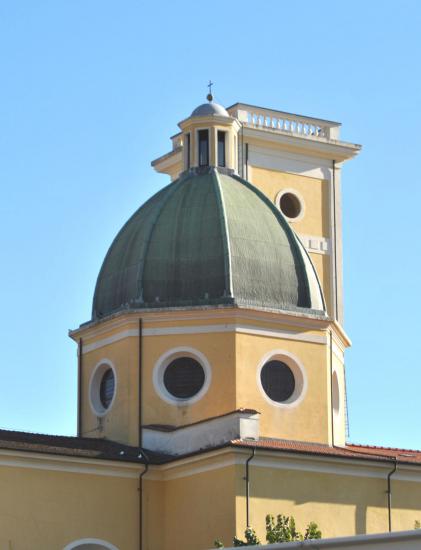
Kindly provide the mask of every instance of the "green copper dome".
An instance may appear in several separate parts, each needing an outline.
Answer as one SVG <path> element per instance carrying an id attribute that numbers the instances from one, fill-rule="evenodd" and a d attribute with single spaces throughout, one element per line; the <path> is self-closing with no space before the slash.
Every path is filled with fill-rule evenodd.
<path id="1" fill-rule="evenodd" d="M 303 246 L 277 208 L 254 186 L 235 175 L 229 175 L 213 167 L 185 173 L 178 179 L 160 191 L 138 209 L 118 233 L 105 258 L 97 282 L 93 304 L 93 318 L 99 318 L 122 309 L 181 307 L 208 305 L 233 305 L 286 310 L 314 310 L 319 313 L 325 311 L 324 301 L 315 270 Z"/>

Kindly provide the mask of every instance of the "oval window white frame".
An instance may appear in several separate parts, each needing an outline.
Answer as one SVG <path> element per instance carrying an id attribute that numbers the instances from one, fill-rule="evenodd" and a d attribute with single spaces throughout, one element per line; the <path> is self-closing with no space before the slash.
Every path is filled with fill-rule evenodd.
<path id="1" fill-rule="evenodd" d="M 204 354 L 193 348 L 189 347 L 177 347 L 169 350 L 159 357 L 155 364 L 153 371 L 153 382 L 154 388 L 159 397 L 169 404 L 174 405 L 179 405 L 184 406 L 193 404 L 200 400 L 207 392 L 211 383 L 212 374 L 211 370 L 211 366 L 208 360 Z M 204 371 L 205 377 L 204 384 L 197 394 L 190 398 L 178 398 L 169 393 L 164 384 L 164 372 L 168 365 L 176 358 L 185 356 L 190 357 L 199 362 Z"/>
<path id="2" fill-rule="evenodd" d="M 109 359 L 103 358 L 96 365 L 91 375 L 89 386 L 89 401 L 91 409 L 95 416 L 102 417 L 109 413 L 113 406 L 117 392 L 117 386 L 118 382 L 116 370 L 114 364 Z M 110 404 L 106 409 L 102 404 L 100 398 L 100 387 L 102 378 L 104 374 L 109 368 L 112 369 L 114 376 L 114 393 Z"/>
<path id="3" fill-rule="evenodd" d="M 116 546 L 106 541 L 100 539 L 94 538 L 83 538 L 85 539 L 80 539 L 72 542 L 65 546 L 63 550 L 75 550 L 89 544 L 91 545 L 93 544 L 98 545 L 98 548 L 106 549 L 111 550 L 120 550 Z"/>
<path id="4" fill-rule="evenodd" d="M 303 365 L 297 357 L 288 351 L 280 349 L 276 349 L 269 352 L 263 357 L 259 363 L 256 374 L 257 384 L 263 396 L 268 403 L 279 408 L 292 408 L 298 406 L 304 398 L 307 391 L 307 377 L 305 369 Z M 287 400 L 283 402 L 278 402 L 271 399 L 264 390 L 261 380 L 261 371 L 265 364 L 272 360 L 278 360 L 283 362 L 290 368 L 294 376 L 295 382 L 295 388 L 291 397 Z"/>
<path id="5" fill-rule="evenodd" d="M 296 222 L 302 220 L 304 216 L 305 212 L 305 203 L 303 198 L 301 194 L 295 189 L 289 188 L 285 188 L 278 192 L 275 199 L 275 203 L 277 208 L 288 221 L 292 222 Z M 280 205 L 280 201 L 283 195 L 288 194 L 288 193 L 294 195 L 298 201 L 300 205 L 300 212 L 297 217 L 292 218 L 286 215 L 282 210 Z"/>

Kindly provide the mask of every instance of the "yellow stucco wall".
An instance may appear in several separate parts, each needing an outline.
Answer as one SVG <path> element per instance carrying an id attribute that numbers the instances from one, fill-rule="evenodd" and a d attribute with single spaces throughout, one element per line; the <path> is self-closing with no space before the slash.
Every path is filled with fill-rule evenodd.
<path id="1" fill-rule="evenodd" d="M 330 237 L 329 224 L 329 196 L 328 183 L 326 180 L 294 174 L 252 166 L 249 170 L 250 181 L 269 197 L 271 201 L 275 203 L 276 198 L 279 192 L 285 189 L 295 190 L 300 198 L 304 199 L 304 216 L 297 221 L 290 222 L 292 226 L 297 233 L 327 237 Z"/>
<path id="2" fill-rule="evenodd" d="M 142 509 L 143 521 L 142 519 L 143 533 L 142 538 L 143 550 L 164 550 L 165 546 L 166 520 L 166 482 L 155 479 L 151 480 L 144 477 L 142 484 Z"/>
<path id="3" fill-rule="evenodd" d="M 86 538 L 97 538 L 113 544 L 120 550 L 134 550 L 139 548 L 139 483 L 138 472 L 131 477 L 118 476 L 119 465 L 114 464 L 114 475 L 99 475 L 95 472 L 57 471 L 58 461 L 50 464 L 47 456 L 24 455 L 19 458 L 20 467 L 10 465 L 11 459 L 0 465 L 0 550 L 30 550 L 61 549 L 71 542 Z M 267 513 L 293 515 L 302 531 L 310 521 L 316 521 L 324 537 L 383 532 L 388 529 L 387 494 L 387 476 L 392 464 L 370 464 L 346 460 L 341 461 L 269 452 L 258 449 L 250 465 L 250 522 L 264 541 L 264 520 Z M 176 548 L 199 550 L 211 548 L 215 539 L 222 539 L 227 546 L 234 535 L 242 536 L 246 525 L 245 464 L 252 451 L 248 449 L 228 449 L 189 458 L 162 466 L 152 466 L 143 481 L 143 550 L 172 550 Z M 421 472 L 401 466 L 392 482 L 392 530 L 412 529 L 416 520 L 421 520 Z M 404 481 L 397 476 L 410 476 L 413 481 Z M 77 465 L 74 460 L 70 467 L 77 471 Z M 42 466 L 33 469 L 34 461 Z"/>
<path id="4" fill-rule="evenodd" d="M 13 550 L 42 550 L 51 549 L 60 550 L 73 541 L 85 538 L 96 538 L 108 541 L 122 550 L 138 550 L 139 518 L 138 479 L 88 474 L 29 468 L 29 456 L 25 468 L 0 465 L 0 541 L 8 544 L 5 548 Z"/>
<path id="5" fill-rule="evenodd" d="M 165 481 L 165 504 L 159 514 L 161 525 L 163 546 L 156 545 L 154 540 L 147 536 L 146 550 L 172 550 L 176 549 L 191 550 L 198 550 L 212 548 L 215 539 L 229 540 L 232 532 L 235 527 L 235 466 L 227 466 L 227 467 Z M 208 461 L 205 460 L 200 466 L 206 467 Z"/>
<path id="6" fill-rule="evenodd" d="M 272 437 L 324 443 L 330 443 L 330 396 L 328 350 L 326 344 L 320 344 L 244 334 L 236 334 L 237 394 L 237 408 L 242 407 L 252 408 L 260 412 L 260 436 L 265 437 Z M 286 351 L 298 359 L 302 365 L 307 379 L 307 389 L 301 401 L 287 406 L 280 407 L 268 401 L 258 385 L 259 367 L 263 358 L 276 350 Z"/>
<path id="7" fill-rule="evenodd" d="M 235 338 L 233 333 L 208 334 L 188 334 L 145 337 L 144 342 L 144 403 L 143 412 L 145 424 L 165 423 L 175 425 L 184 425 L 235 410 L 235 389 L 236 385 L 234 363 L 235 359 L 234 350 Z M 169 404 L 162 400 L 155 390 L 152 381 L 152 372 L 160 356 L 172 349 L 180 347 L 192 348 L 203 353 L 211 365 L 212 377 L 211 384 L 206 394 L 197 402 L 191 405 L 177 404 Z"/>
<path id="8" fill-rule="evenodd" d="M 310 521 L 316 521 L 324 537 L 345 536 L 357 534 L 386 532 L 388 528 L 387 490 L 387 475 L 391 468 L 391 464 L 373 465 L 362 464 L 356 465 L 344 460 L 338 467 L 353 471 L 353 475 L 340 474 L 333 461 L 321 461 L 316 457 L 299 458 L 257 450 L 255 457 L 250 464 L 250 524 L 265 541 L 265 514 L 276 514 L 294 515 L 298 528 L 303 531 Z M 246 526 L 245 475 L 245 461 L 252 455 L 250 450 L 229 450 L 220 455 L 193 457 L 191 464 L 184 460 L 182 466 L 174 465 L 166 468 L 163 480 L 161 497 L 166 503 L 153 511 L 158 514 L 150 524 L 151 515 L 147 520 L 144 542 L 146 550 L 172 550 L 179 547 L 188 550 L 203 550 L 211 547 L 215 539 L 221 539 L 228 547 L 234 535 L 242 537 Z M 392 517 L 393 530 L 413 529 L 415 520 L 421 519 L 421 474 L 416 482 L 392 481 L 393 498 Z M 156 532 L 161 530 L 157 537 L 151 529 L 152 522 Z M 155 481 L 148 481 L 148 490 L 152 488 Z M 258 460 L 266 466 L 255 465 Z M 156 476 L 159 469 L 154 470 Z M 281 469 L 277 463 L 282 463 Z"/>
<path id="9" fill-rule="evenodd" d="M 386 463 L 380 471 L 381 477 L 374 477 L 327 474 L 326 473 L 274 469 L 257 467 L 250 465 L 251 486 L 250 523 L 264 541 L 265 534 L 265 514 L 278 514 L 293 515 L 296 520 L 298 528 L 303 531 L 309 522 L 314 521 L 318 524 L 324 538 L 359 534 L 388 532 L 387 483 L 387 474 L 391 469 L 391 465 Z M 393 481 L 392 488 L 393 495 L 392 520 L 392 530 L 412 530 L 416 520 L 421 518 L 421 479 L 416 483 Z M 237 481 L 238 485 L 237 508 L 237 534 L 243 534 L 245 526 L 245 493 L 243 480 L 244 466 L 238 466 Z"/>
<path id="10" fill-rule="evenodd" d="M 138 441 L 138 347 L 137 338 L 126 338 L 92 351 L 83 355 L 82 382 L 82 435 L 89 437 L 104 436 L 116 441 L 136 445 Z M 89 392 L 91 378 L 97 364 L 101 363 L 104 359 L 111 361 L 115 368 L 117 376 L 116 397 L 109 412 L 99 420 L 91 408 Z"/>

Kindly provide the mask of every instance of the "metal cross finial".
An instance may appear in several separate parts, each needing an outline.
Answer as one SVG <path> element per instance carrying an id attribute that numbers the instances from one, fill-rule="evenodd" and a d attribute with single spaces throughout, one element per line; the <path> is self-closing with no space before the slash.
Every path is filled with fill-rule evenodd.
<path id="1" fill-rule="evenodd" d="M 207 96 L 208 101 L 212 101 L 213 99 L 212 91 L 212 87 L 214 84 L 210 79 L 208 84 L 209 92 Z"/>

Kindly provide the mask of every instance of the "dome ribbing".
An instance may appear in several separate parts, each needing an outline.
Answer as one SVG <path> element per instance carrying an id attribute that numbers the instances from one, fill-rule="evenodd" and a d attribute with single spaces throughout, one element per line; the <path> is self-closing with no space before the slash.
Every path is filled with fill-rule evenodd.
<path id="1" fill-rule="evenodd" d="M 234 175 L 228 175 L 215 168 L 189 171 L 160 191 L 138 209 L 123 227 L 109 249 L 98 277 L 93 304 L 93 318 L 102 317 L 122 309 L 181 307 L 204 305 L 233 305 L 270 308 L 280 310 L 316 310 L 319 314 L 325 311 L 324 301 L 315 270 L 304 248 L 280 212 L 256 187 Z"/>

